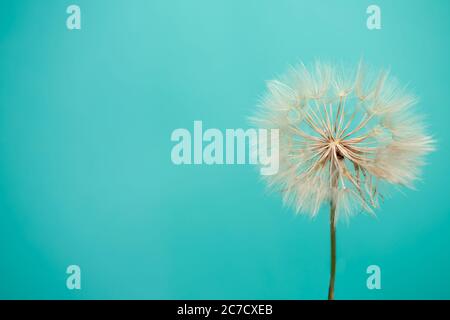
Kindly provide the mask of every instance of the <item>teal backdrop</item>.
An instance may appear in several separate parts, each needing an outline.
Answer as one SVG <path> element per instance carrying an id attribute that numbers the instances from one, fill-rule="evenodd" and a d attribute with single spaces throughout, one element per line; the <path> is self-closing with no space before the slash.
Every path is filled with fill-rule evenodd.
<path id="1" fill-rule="evenodd" d="M 292 209 L 283 207 L 278 194 L 268 193 L 254 166 L 174 166 L 171 161 L 171 132 L 178 127 L 192 130 L 193 120 L 202 120 L 205 128 L 248 128 L 248 120 L 265 89 L 265 83 L 301 60 L 310 63 L 317 59 L 356 64 L 362 56 L 366 63 L 377 68 L 386 67 L 421 98 L 419 109 L 425 114 L 431 132 L 438 142 L 438 150 L 431 155 L 416 190 L 393 191 L 377 212 L 377 219 L 361 214 L 338 226 L 338 254 L 336 290 L 337 299 L 450 299 L 450 194 L 449 190 L 450 126 L 449 0 L 409 1 L 190 0 L 95 0 L 49 1 L 1 0 L 0 5 L 0 298 L 7 299 L 321 299 L 326 298 L 329 273 L 329 241 L 327 207 L 315 220 L 295 215 Z M 371 31 L 366 28 L 366 9 L 371 3 L 381 6 L 382 30 Z M 81 290 L 66 289 L 66 267 L 72 264 L 81 266 Z M 381 266 L 381 290 L 366 289 L 366 267 L 372 264 Z M 66 29 L 67 7 L 72 3 L 81 6 L 81 30 Z"/>

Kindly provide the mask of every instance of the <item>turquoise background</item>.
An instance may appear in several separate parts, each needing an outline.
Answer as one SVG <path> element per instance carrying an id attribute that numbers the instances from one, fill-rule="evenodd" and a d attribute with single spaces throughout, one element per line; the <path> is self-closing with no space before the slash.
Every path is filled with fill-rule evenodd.
<path id="1" fill-rule="evenodd" d="M 430 129 L 438 141 L 438 150 L 430 156 L 416 191 L 393 192 L 378 211 L 377 220 L 362 214 L 338 226 L 338 264 L 336 290 L 337 299 L 450 299 L 450 201 L 448 172 L 450 131 L 449 1 L 329 1 L 131 0 L 24 1 L 4 0 L 0 1 L 0 298 L 79 299 L 108 298 L 189 299 L 326 299 L 329 271 L 329 244 L 327 208 L 314 222 L 283 207 L 278 194 L 268 194 L 254 166 L 176 166 L 171 163 L 171 132 L 178 127 L 192 130 L 193 120 L 202 120 L 205 128 L 248 128 L 247 120 L 264 91 L 266 82 L 301 60 L 308 63 L 317 58 L 354 64 L 361 58 L 374 67 L 389 67 L 402 82 L 409 83 L 421 100 L 420 110 L 426 114 Z M 369 31 L 366 27 L 366 7 L 375 2 L 382 9 L 382 31 Z M 66 7 L 74 2 L 82 8 L 82 30 L 66 30 Z M 77 263 L 82 269 L 82 291 L 66 289 L 66 266 Z M 372 263 L 382 267 L 382 290 L 366 289 L 366 267 Z"/>

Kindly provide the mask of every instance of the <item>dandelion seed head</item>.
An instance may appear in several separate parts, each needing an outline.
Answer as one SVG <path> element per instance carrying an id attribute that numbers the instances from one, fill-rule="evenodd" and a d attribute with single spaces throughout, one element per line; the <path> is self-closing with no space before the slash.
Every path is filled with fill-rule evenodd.
<path id="1" fill-rule="evenodd" d="M 293 206 L 297 212 L 315 216 L 322 205 L 333 202 L 336 207 L 336 217 L 347 217 L 362 210 L 373 214 L 383 196 L 379 193 L 379 185 L 384 182 L 413 188 L 413 182 L 420 176 L 420 168 L 423 164 L 425 155 L 434 150 L 434 142 L 431 136 L 427 135 L 422 120 L 412 108 L 418 100 L 385 71 L 375 74 L 366 71 L 366 67 L 361 62 L 355 69 L 347 69 L 317 62 L 309 68 L 303 64 L 296 67 L 292 67 L 286 75 L 267 83 L 268 91 L 252 121 L 258 126 L 266 128 L 278 128 L 280 133 L 279 155 L 280 165 L 278 173 L 266 178 L 269 186 L 281 192 L 284 204 Z"/>

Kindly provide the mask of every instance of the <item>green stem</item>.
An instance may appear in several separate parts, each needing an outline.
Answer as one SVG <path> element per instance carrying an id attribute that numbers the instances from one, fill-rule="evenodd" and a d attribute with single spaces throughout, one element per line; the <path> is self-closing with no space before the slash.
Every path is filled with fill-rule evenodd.
<path id="1" fill-rule="evenodd" d="M 330 275 L 328 295 L 328 300 L 333 300 L 334 298 L 334 285 L 335 281 L 336 261 L 336 229 L 335 220 L 336 206 L 333 200 L 332 200 L 330 204 L 330 229 L 331 251 L 331 262 Z"/>

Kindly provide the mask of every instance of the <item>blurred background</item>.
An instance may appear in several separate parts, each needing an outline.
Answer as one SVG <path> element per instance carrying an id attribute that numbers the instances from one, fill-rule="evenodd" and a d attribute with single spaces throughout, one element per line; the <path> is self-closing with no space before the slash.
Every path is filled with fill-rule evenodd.
<path id="1" fill-rule="evenodd" d="M 280 195 L 268 193 L 254 166 L 174 166 L 171 161 L 171 132 L 178 127 L 192 130 L 193 120 L 202 120 L 205 128 L 248 128 L 248 119 L 265 90 L 265 81 L 284 73 L 289 65 L 319 59 L 355 64 L 362 58 L 374 68 L 386 67 L 421 98 L 419 110 L 426 115 L 430 133 L 438 140 L 438 150 L 430 156 L 416 191 L 408 190 L 393 191 L 377 212 L 378 219 L 362 214 L 338 226 L 336 299 L 450 299 L 450 200 L 448 169 L 450 154 L 450 64 L 449 59 L 450 1 L 378 1 L 220 0 L 131 0 L 21 1 L 0 1 L 0 299 L 326 299 L 329 273 L 328 211 L 326 207 L 315 220 L 295 215 L 292 209 L 283 207 Z M 81 266 L 81 290 L 66 289 L 66 267 L 72 264 Z M 381 290 L 366 289 L 366 267 L 372 264 L 381 266 Z M 373 3 L 381 7 L 382 30 L 368 30 L 366 8 Z M 81 30 L 66 29 L 67 7 L 73 3 L 81 7 Z"/>

